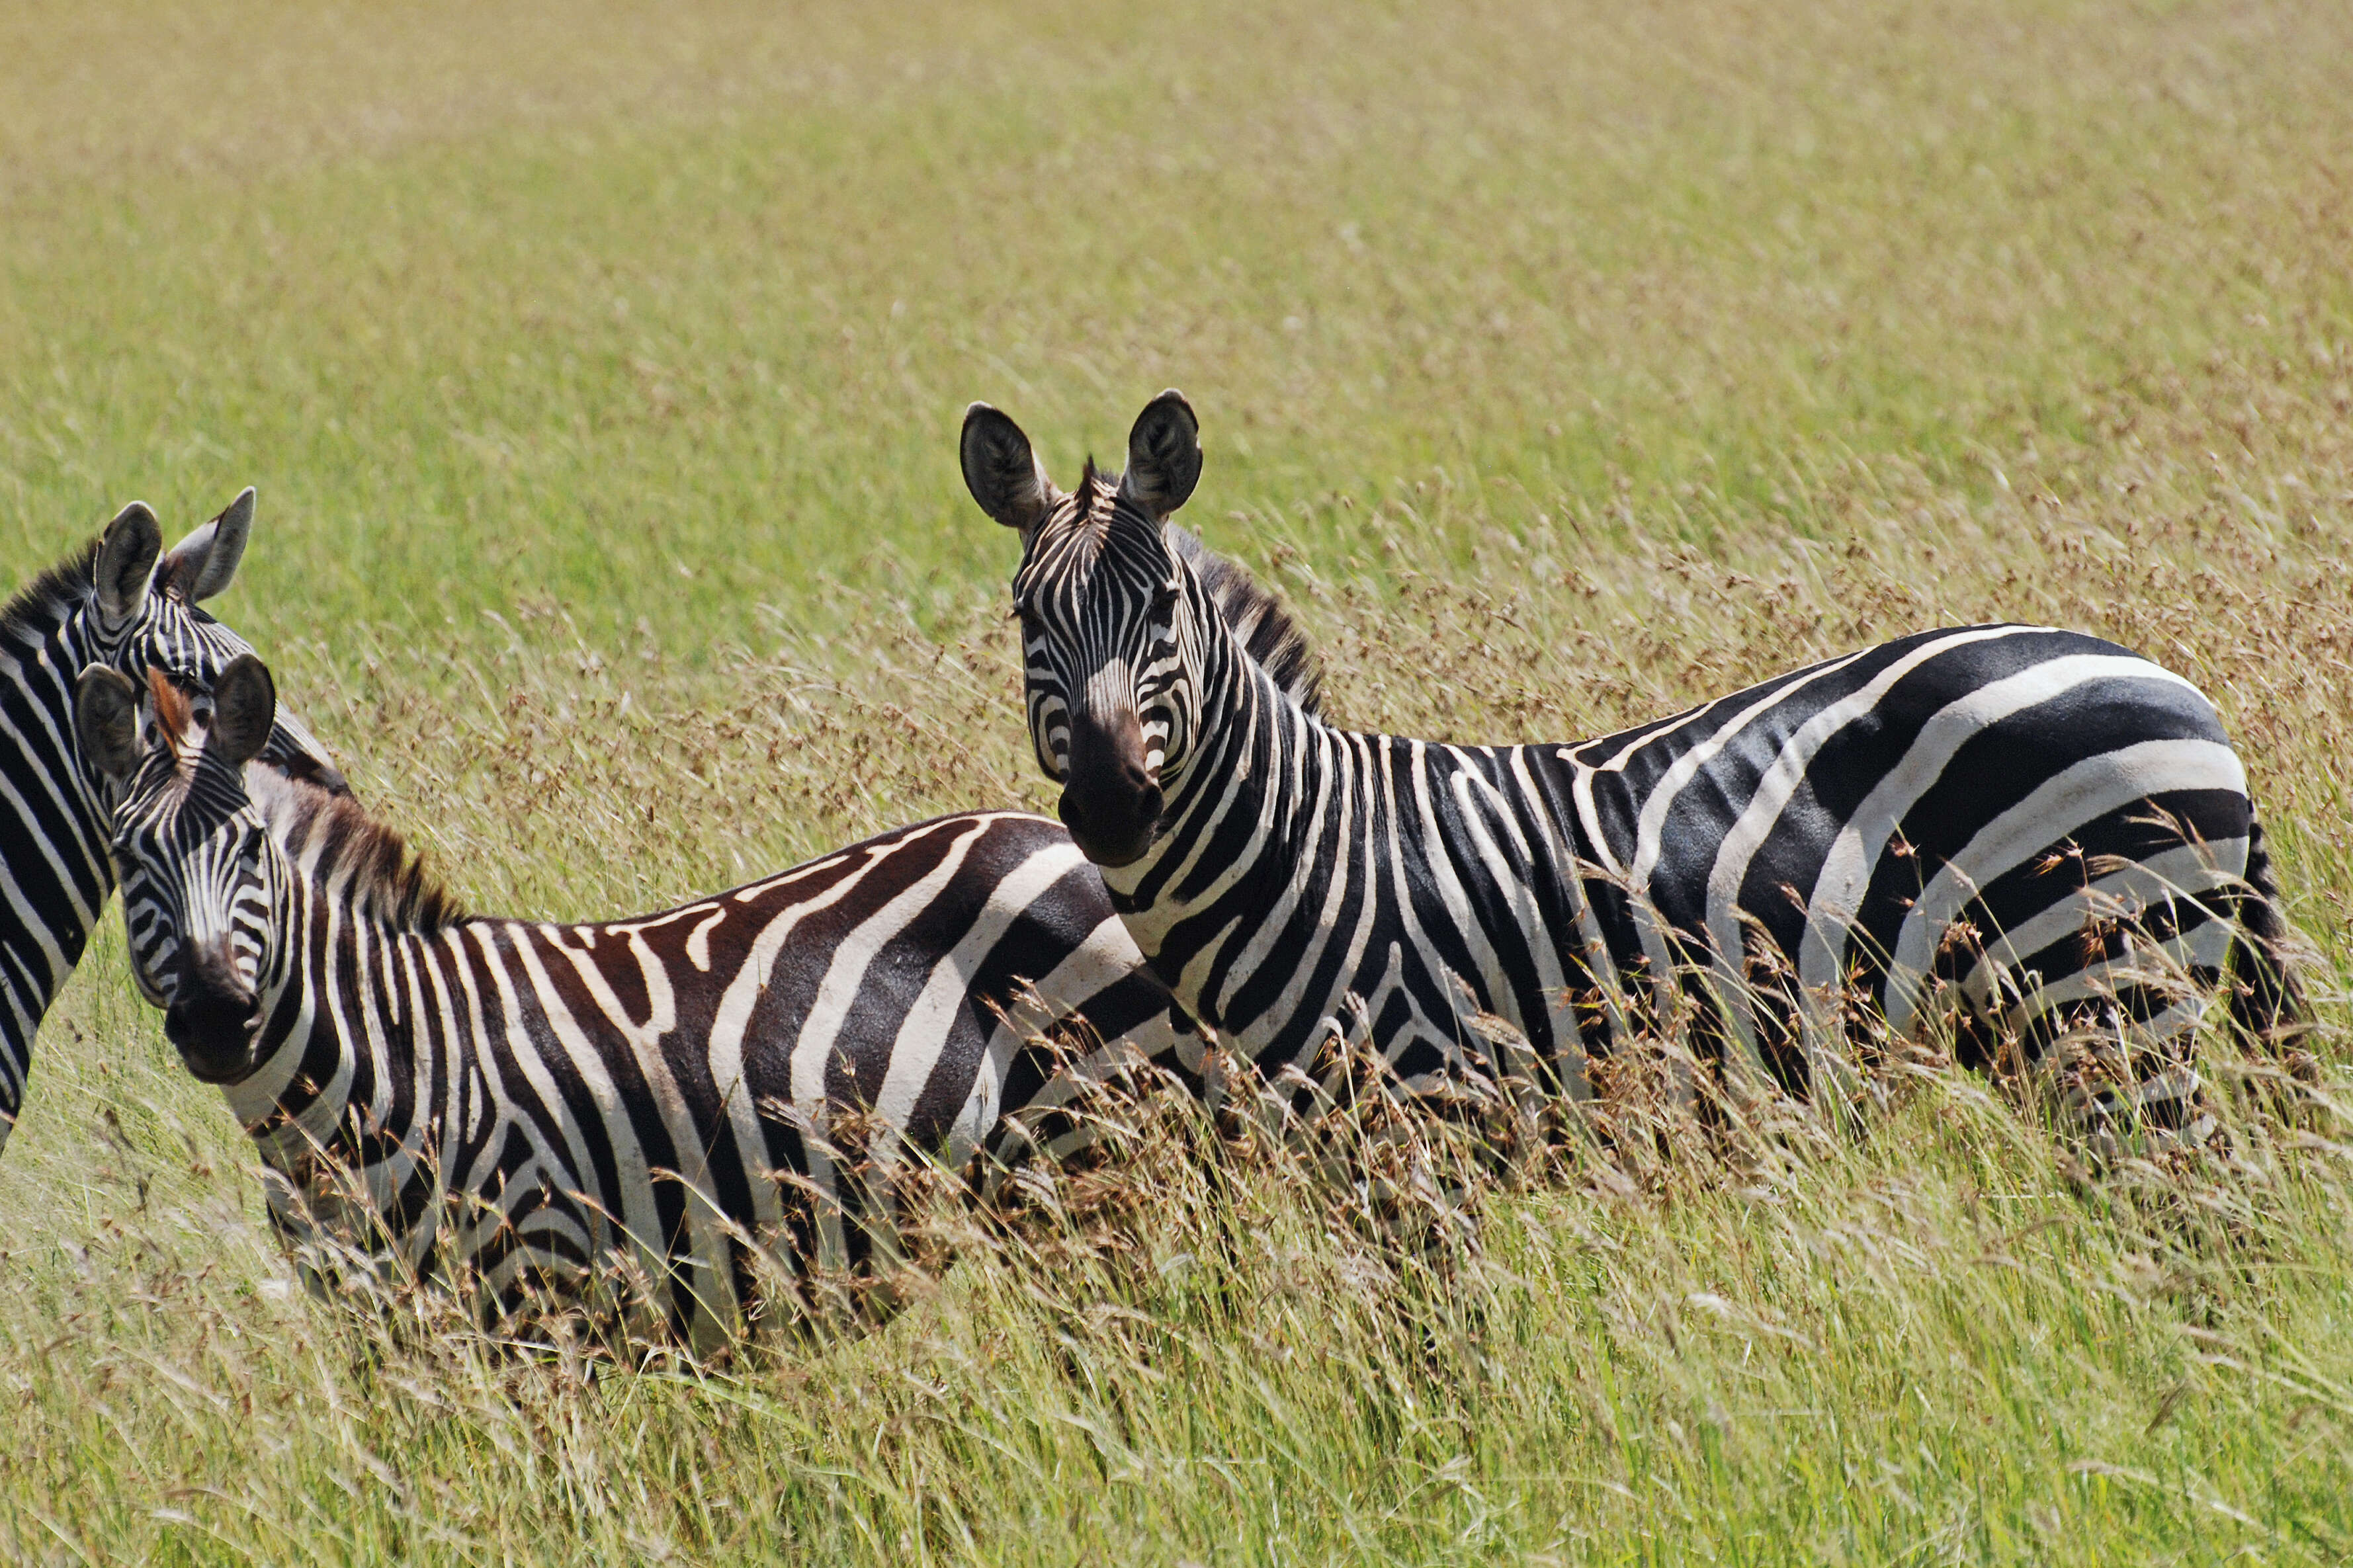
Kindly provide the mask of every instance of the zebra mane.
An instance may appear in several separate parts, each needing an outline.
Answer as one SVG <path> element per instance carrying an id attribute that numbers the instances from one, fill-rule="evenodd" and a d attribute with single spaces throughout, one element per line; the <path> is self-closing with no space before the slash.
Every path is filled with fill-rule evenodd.
<path id="1" fill-rule="evenodd" d="M 1284 694 L 1306 713 L 1320 712 L 1321 668 L 1306 635 L 1272 592 L 1258 584 L 1244 568 L 1208 550 L 1188 531 L 1173 525 L 1166 531 L 1171 543 L 1219 608 L 1234 636 L 1249 657 L 1264 669 Z"/>
<path id="2" fill-rule="evenodd" d="M 92 595 L 95 580 L 95 563 L 101 542 L 94 539 L 59 563 L 41 572 L 0 609 L 0 632 L 12 632 L 37 622 L 59 617 Z"/>
<path id="3" fill-rule="evenodd" d="M 311 780 L 269 764 L 247 777 L 248 794 L 288 856 L 321 888 L 334 889 L 356 913 L 396 931 L 430 934 L 469 918 L 460 901 L 408 847 L 400 832 L 375 819 L 353 795 L 333 792 Z M 158 726 L 174 754 L 184 746 L 192 712 L 192 701 L 162 671 L 151 668 L 148 679 Z"/>
<path id="4" fill-rule="evenodd" d="M 333 794 L 309 781 L 271 772 L 261 773 L 263 793 L 273 797 L 265 805 L 265 816 L 288 854 L 319 886 L 334 888 L 356 912 L 399 931 L 431 934 L 470 918 L 461 901 L 428 867 L 421 852 L 412 852 L 399 831 L 374 818 L 353 795 Z"/>
<path id="5" fill-rule="evenodd" d="M 1088 555 L 1092 556 L 1107 547 L 1112 525 L 1120 509 L 1120 472 L 1099 468 L 1091 454 L 1087 458 L 1077 487 L 1067 499 L 1069 512 L 1057 525 L 1061 532 L 1088 540 Z"/>

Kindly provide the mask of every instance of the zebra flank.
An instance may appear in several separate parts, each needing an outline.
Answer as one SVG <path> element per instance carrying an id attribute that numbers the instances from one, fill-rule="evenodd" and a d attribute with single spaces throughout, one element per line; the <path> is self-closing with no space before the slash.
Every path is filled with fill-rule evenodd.
<path id="1" fill-rule="evenodd" d="M 2187 680 L 2113 644 L 2063 629 L 2011 625 L 1936 629 L 1820 663 L 1625 732 L 1565 744 L 1464 745 L 1341 731 L 1320 718 L 1305 641 L 1269 595 L 1169 521 L 1200 471 L 1197 425 L 1182 396 L 1167 393 L 1138 417 L 1125 475 L 1088 472 L 1071 494 L 1054 489 L 1010 419 L 979 404 L 966 415 L 964 472 L 978 503 L 1023 541 L 1012 596 L 1022 627 L 1030 732 L 1043 770 L 1065 785 L 1060 809 L 1142 949 L 1184 1005 L 1267 1068 L 1312 1059 L 1335 1033 L 1369 1038 L 1409 1088 L 1497 1071 L 1471 1013 L 1497 1015 L 1524 1035 L 1554 1093 L 1588 1095 L 1587 1061 L 1694 1006 L 1730 1089 L 1843 1097 L 1854 1083 L 1852 998 L 1901 1036 L 1952 1016 L 1964 1060 L 2052 1062 L 2062 1038 L 2107 1053 L 2089 1117 L 2103 1129 L 2123 1117 L 2162 1136 L 2210 1133 L 2189 1044 L 2219 985 L 2244 1029 L 2271 1036 L 2303 1012 L 2280 948 L 2286 932 L 2243 769 L 2211 703 Z"/>
<path id="2" fill-rule="evenodd" d="M 248 645 L 197 605 L 229 586 L 245 548 L 255 506 L 250 488 L 216 517 L 165 552 L 154 513 L 142 502 L 125 507 L 101 536 L 27 584 L 0 611 L 0 1145 L 4 1145 L 22 1108 L 37 1031 L 54 997 L 76 966 L 115 883 L 107 848 L 111 830 L 111 798 L 104 780 L 78 755 L 73 684 L 86 668 L 97 664 L 141 675 L 152 666 L 206 685 Z M 290 713 L 281 715 L 260 762 L 340 792 L 344 784 L 322 748 Z"/>
<path id="3" fill-rule="evenodd" d="M 1136 952 L 1091 867 L 1059 826 L 1017 812 L 966 813 L 894 830 L 753 884 L 635 920 L 566 925 L 469 916 L 357 803 L 242 763 L 272 700 L 266 670 L 248 658 L 221 672 L 208 713 L 160 675 L 143 690 L 109 671 L 92 672 L 81 700 L 94 756 L 132 752 L 116 841 L 133 969 L 192 1072 L 218 1084 L 258 1142 L 274 1216 L 307 1259 L 353 1252 L 418 1277 L 464 1278 L 500 1315 L 551 1301 L 614 1309 L 702 1346 L 818 1301 L 814 1289 L 888 1258 L 891 1179 L 913 1159 L 942 1159 L 953 1170 L 1085 1136 L 1062 1108 L 1092 1075 L 1143 1057 L 1198 1083 L 1201 1041 Z"/>

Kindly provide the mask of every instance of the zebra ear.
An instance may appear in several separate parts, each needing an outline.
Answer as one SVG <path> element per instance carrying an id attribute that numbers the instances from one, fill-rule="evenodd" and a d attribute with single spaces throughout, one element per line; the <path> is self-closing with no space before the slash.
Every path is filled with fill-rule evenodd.
<path id="1" fill-rule="evenodd" d="M 214 715 L 206 750 L 236 768 L 259 755 L 270 734 L 276 713 L 275 685 L 267 668 L 257 656 L 242 653 L 225 666 L 214 684 Z"/>
<path id="2" fill-rule="evenodd" d="M 153 567 L 161 549 L 161 531 L 154 513 L 143 501 L 133 501 L 122 509 L 108 526 L 102 537 L 95 567 L 95 587 L 100 616 L 111 625 L 126 624 L 143 609 Z"/>
<path id="3" fill-rule="evenodd" d="M 77 683 L 75 709 L 76 735 L 84 759 L 109 776 L 119 779 L 130 777 L 139 763 L 137 735 L 138 689 L 127 677 L 106 666 L 93 666 L 84 671 Z"/>
<path id="4" fill-rule="evenodd" d="M 1124 495 L 1153 517 L 1165 517 L 1184 506 L 1197 485 L 1202 466 L 1198 421 L 1187 401 L 1178 390 L 1169 389 L 1154 399 L 1140 414 L 1130 434 L 1127 468 L 1121 483 Z"/>
<path id="5" fill-rule="evenodd" d="M 960 439 L 960 458 L 966 487 L 982 510 L 1001 524 L 1019 530 L 1025 536 L 1043 521 L 1060 498 L 1027 436 L 1008 416 L 985 403 L 975 402 L 966 409 Z"/>
<path id="6" fill-rule="evenodd" d="M 199 603 L 223 591 L 231 582 L 246 547 L 255 508 L 256 490 L 248 485 L 217 517 L 193 531 L 162 557 L 154 579 L 159 587 L 175 591 L 188 603 Z"/>

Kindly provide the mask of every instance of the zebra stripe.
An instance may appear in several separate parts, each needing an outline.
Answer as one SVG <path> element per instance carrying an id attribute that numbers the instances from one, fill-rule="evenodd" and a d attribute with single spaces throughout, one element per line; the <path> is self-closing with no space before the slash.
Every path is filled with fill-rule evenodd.
<path id="1" fill-rule="evenodd" d="M 164 552 L 155 515 L 142 502 L 124 508 L 100 538 L 33 579 L 0 610 L 0 1146 L 4 1146 L 22 1107 L 37 1031 L 51 1002 L 77 964 L 114 884 L 106 847 L 111 832 L 111 800 L 103 780 L 79 759 L 74 740 L 73 682 L 93 663 L 136 673 L 153 666 L 206 685 L 248 645 L 197 605 L 228 586 L 243 553 L 253 512 L 254 491 L 248 488 L 216 517 Z M 338 791 L 344 786 L 325 752 L 290 712 L 282 715 L 263 762 L 298 772 Z"/>
<path id="2" fill-rule="evenodd" d="M 115 840 L 133 965 L 191 1070 L 220 1084 L 264 1157 L 271 1213 L 305 1255 L 354 1247 L 424 1274 L 467 1269 L 503 1310 L 543 1290 L 608 1305 L 629 1272 L 644 1281 L 643 1304 L 690 1343 L 719 1343 L 821 1275 L 865 1267 L 893 1242 L 885 1223 L 892 1173 L 917 1153 L 997 1171 L 1037 1143 L 1062 1152 L 1086 1135 L 1060 1109 L 1087 1080 L 1120 1063 L 1155 1058 L 1198 1088 L 1203 1045 L 1128 938 L 1092 868 L 1056 824 L 1016 812 L 966 813 L 901 828 L 744 887 L 639 919 L 575 925 L 468 918 L 424 877 L 396 837 L 348 800 L 238 762 L 269 702 L 266 672 L 249 658 L 223 671 L 210 723 L 159 673 L 111 719 L 101 690 L 120 679 L 93 673 L 82 703 L 95 756 L 142 721 L 157 738 L 121 762 L 129 777 Z M 829 1135 L 853 1110 L 871 1131 Z"/>
<path id="3" fill-rule="evenodd" d="M 1841 994 L 1862 995 L 1899 1036 L 1957 1002 L 1964 1059 L 1986 1065 L 2012 1042 L 2041 1062 L 2063 1033 L 2086 1029 L 2126 1048 L 2136 1100 L 2153 1126 L 2202 1131 L 2188 1048 L 2213 987 L 2230 973 L 2235 1020 L 2267 1036 L 2303 1010 L 2279 950 L 2285 932 L 2243 769 L 2210 701 L 2184 679 L 2108 642 L 2060 629 L 2007 625 L 1936 630 L 1829 660 L 1631 731 L 1567 745 L 1467 746 L 1338 731 L 1322 720 L 1305 644 L 1272 597 L 1167 520 L 1198 477 L 1198 429 L 1188 405 L 1171 392 L 1137 419 L 1124 477 L 1087 470 L 1075 494 L 1057 491 L 1010 419 L 976 404 L 963 437 L 966 481 L 986 511 L 1021 533 L 1023 559 L 1014 580 L 1035 749 L 1063 791 L 1060 809 L 1143 950 L 1186 1005 L 1264 1066 L 1310 1062 L 1324 1040 L 1359 1020 L 1409 1089 L 1495 1070 L 1467 1008 L 1502 1016 L 1528 1038 L 1558 1093 L 1588 1095 L 1586 1060 L 1694 1005 L 1733 1086 L 1845 1096 L 1855 1081 Z"/>

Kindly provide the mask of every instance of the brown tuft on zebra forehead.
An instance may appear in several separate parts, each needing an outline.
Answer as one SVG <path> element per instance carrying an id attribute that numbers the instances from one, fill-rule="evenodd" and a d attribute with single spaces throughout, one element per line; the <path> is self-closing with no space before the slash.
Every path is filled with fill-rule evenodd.
<path id="1" fill-rule="evenodd" d="M 158 731 L 169 746 L 175 750 L 187 732 L 193 711 L 190 699 L 163 668 L 150 665 L 147 674 L 148 699 Z"/>

